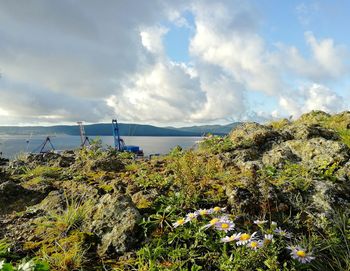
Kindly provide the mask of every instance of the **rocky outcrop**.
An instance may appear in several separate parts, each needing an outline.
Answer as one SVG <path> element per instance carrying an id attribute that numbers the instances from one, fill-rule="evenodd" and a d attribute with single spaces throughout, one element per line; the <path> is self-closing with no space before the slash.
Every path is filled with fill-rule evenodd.
<path id="1" fill-rule="evenodd" d="M 128 196 L 120 194 L 111 195 L 107 194 L 100 198 L 94 209 L 93 214 L 94 212 L 89 230 L 95 234 L 99 238 L 100 242 L 98 246 L 98 254 L 103 257 L 107 254 L 112 255 L 114 254 L 119 255 L 131 249 L 135 244 L 137 240 L 137 225 L 141 217 L 138 211 Z"/>
<path id="2" fill-rule="evenodd" d="M 342 142 L 340 136 L 335 130 L 326 128 L 316 122 L 331 116 L 320 111 L 304 115 L 300 120 L 292 123 L 284 122 L 282 126 L 275 129 L 271 126 L 266 126 L 253 123 L 246 123 L 231 132 L 230 137 L 234 147 L 228 154 L 221 156 L 225 164 L 238 166 L 241 170 L 250 172 L 250 178 L 244 177 L 240 180 L 242 187 L 227 185 L 226 192 L 232 207 L 245 210 L 258 210 L 263 198 L 268 198 L 269 204 L 276 206 L 280 205 L 293 207 L 293 201 L 289 199 L 299 190 L 306 202 L 320 214 L 325 215 L 336 206 L 350 206 L 349 186 L 350 176 L 350 148 Z M 273 170 L 268 178 L 273 182 L 277 182 L 280 186 L 265 184 L 263 191 L 259 191 L 262 183 L 257 183 L 253 175 L 267 170 Z M 300 177 L 288 177 L 291 171 L 295 175 L 300 174 Z M 312 122 L 307 122 L 311 118 Z"/>

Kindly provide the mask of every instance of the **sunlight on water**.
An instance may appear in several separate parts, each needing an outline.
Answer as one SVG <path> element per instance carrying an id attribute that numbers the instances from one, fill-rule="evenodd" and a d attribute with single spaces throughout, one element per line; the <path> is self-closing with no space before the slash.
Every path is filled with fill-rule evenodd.
<path id="1" fill-rule="evenodd" d="M 131 137 L 125 136 L 123 138 L 127 145 L 138 145 L 143 149 L 146 156 L 157 153 L 162 154 L 166 154 L 173 148 L 178 145 L 184 148 L 189 148 L 195 145 L 196 142 L 202 138 L 196 137 Z M 18 153 L 38 151 L 38 147 L 44 142 L 46 136 L 33 136 L 27 144 L 28 138 L 24 136 L 16 136 L 0 135 L 0 152 L 2 152 L 4 157 L 14 158 Z M 78 148 L 80 144 L 80 136 L 70 136 L 62 135 L 60 136 L 51 137 L 51 141 L 56 150 L 65 150 Z M 100 138 L 105 146 L 109 146 L 113 145 L 113 136 L 101 136 Z M 97 137 L 91 137 L 92 140 Z"/>

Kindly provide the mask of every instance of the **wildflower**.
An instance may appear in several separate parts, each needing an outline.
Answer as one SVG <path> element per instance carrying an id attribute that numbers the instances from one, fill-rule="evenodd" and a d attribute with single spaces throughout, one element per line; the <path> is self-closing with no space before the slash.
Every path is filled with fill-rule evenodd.
<path id="1" fill-rule="evenodd" d="M 246 245 L 253 250 L 256 250 L 262 246 L 262 242 L 260 241 L 254 240 L 252 240 Z"/>
<path id="2" fill-rule="evenodd" d="M 203 216 L 208 215 L 210 213 L 208 209 L 198 209 L 200 210 L 196 211 L 197 214 Z"/>
<path id="3" fill-rule="evenodd" d="M 244 245 L 248 243 L 253 240 L 254 236 L 255 236 L 256 232 L 255 232 L 251 235 L 247 233 L 245 233 L 241 234 L 238 240 L 237 245 Z"/>
<path id="4" fill-rule="evenodd" d="M 0 262 L 0 270 L 3 268 L 5 261 L 3 260 L 1 261 Z"/>
<path id="5" fill-rule="evenodd" d="M 285 230 L 281 229 L 281 227 L 277 228 L 273 231 L 282 237 L 284 237 L 290 239 L 292 236 L 293 235 Z"/>
<path id="6" fill-rule="evenodd" d="M 269 221 L 265 220 L 256 220 L 255 219 L 254 224 L 261 225 L 265 224 Z"/>
<path id="7" fill-rule="evenodd" d="M 219 218 L 214 218 L 210 220 L 208 224 L 202 227 L 202 228 L 207 229 L 211 227 L 216 225 L 217 223 L 222 222 L 230 222 L 227 216 L 223 216 Z"/>
<path id="8" fill-rule="evenodd" d="M 202 227 L 203 229 L 207 229 L 213 226 L 217 223 L 221 221 L 220 220 L 219 218 L 214 218 L 210 220 L 209 223 Z"/>
<path id="9" fill-rule="evenodd" d="M 224 221 L 220 221 L 214 224 L 215 229 L 220 230 L 227 232 L 233 230 L 235 225 L 232 221 L 226 220 Z"/>
<path id="10" fill-rule="evenodd" d="M 209 209 L 209 213 L 215 213 L 224 212 L 226 209 L 226 207 L 222 207 L 224 208 L 220 207 L 216 206 L 216 207 Z"/>
<path id="11" fill-rule="evenodd" d="M 277 228 L 277 223 L 274 221 L 272 221 L 271 224 L 271 229 L 273 229 L 273 230 Z"/>
<path id="12" fill-rule="evenodd" d="M 267 245 L 271 243 L 273 239 L 273 234 L 265 234 L 264 237 L 264 244 Z"/>
<path id="13" fill-rule="evenodd" d="M 290 253 L 292 258 L 297 260 L 302 263 L 307 263 L 312 261 L 316 257 L 313 257 L 311 253 L 307 253 L 305 249 L 299 246 L 288 246 L 287 248 L 292 252 Z"/>
<path id="14" fill-rule="evenodd" d="M 186 216 L 186 220 L 185 218 L 186 222 L 192 221 L 192 220 L 197 218 L 198 214 L 195 212 L 191 213 L 188 213 Z"/>
<path id="15" fill-rule="evenodd" d="M 174 223 L 173 224 L 174 229 L 175 228 L 184 224 L 187 222 L 184 218 L 182 218 L 178 220 Z"/>
<path id="16" fill-rule="evenodd" d="M 27 262 L 23 262 L 18 266 L 17 270 L 20 271 L 30 271 L 34 270 L 35 266 L 35 264 L 33 260 L 31 260 Z"/>
<path id="17" fill-rule="evenodd" d="M 242 233 L 236 233 L 230 236 L 227 236 L 223 238 L 221 238 L 221 242 L 225 243 L 234 241 L 238 240 L 241 234 Z"/>

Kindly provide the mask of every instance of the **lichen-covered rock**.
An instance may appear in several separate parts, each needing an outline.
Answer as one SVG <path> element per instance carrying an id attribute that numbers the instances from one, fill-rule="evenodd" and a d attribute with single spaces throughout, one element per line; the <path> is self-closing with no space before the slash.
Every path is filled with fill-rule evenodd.
<path id="1" fill-rule="evenodd" d="M 313 138 L 318 137 L 324 138 L 330 140 L 339 140 L 339 136 L 335 131 L 328 129 L 324 128 L 317 124 L 296 124 L 288 126 L 285 130 L 285 131 L 292 135 L 293 135 L 294 139 L 298 139 L 305 140 Z"/>
<path id="2" fill-rule="evenodd" d="M 132 200 L 138 209 L 144 209 L 150 207 L 152 203 L 159 194 L 157 190 L 155 189 L 150 189 L 146 191 L 140 191 L 132 195 Z"/>
<path id="3" fill-rule="evenodd" d="M 321 138 L 313 138 L 309 140 L 292 140 L 285 143 L 292 151 L 296 155 L 301 158 L 302 163 L 307 165 L 313 168 L 316 168 L 334 163 L 344 163 L 349 160 L 350 152 L 348 147 L 344 144 L 338 141 L 328 140 Z"/>
<path id="4" fill-rule="evenodd" d="M 41 201 L 45 196 L 45 194 L 35 191 L 26 189 L 20 185 L 10 180 L 11 181 L 6 181 L 0 184 L 0 215 L 6 214 L 10 213 L 14 211 L 22 211 L 26 209 L 26 207 L 34 205 Z"/>
<path id="5" fill-rule="evenodd" d="M 40 203 L 33 207 L 36 210 L 42 210 L 46 212 L 54 211 L 57 212 L 61 212 L 65 209 L 67 199 L 66 199 L 64 194 L 60 191 L 51 191 Z"/>
<path id="6" fill-rule="evenodd" d="M 137 226 L 141 216 L 129 197 L 121 194 L 106 194 L 100 198 L 93 211 L 94 215 L 93 215 L 90 227 L 90 231 L 94 233 L 100 239 L 100 243 L 98 247 L 98 255 L 103 256 L 108 254 L 112 255 L 121 254 L 131 249 L 137 240 Z"/>
<path id="7" fill-rule="evenodd" d="M 100 157 L 93 161 L 90 167 L 91 170 L 96 171 L 100 170 L 109 171 L 116 171 L 121 170 L 124 166 L 122 162 L 116 157 L 111 155 L 107 157 Z"/>
<path id="8" fill-rule="evenodd" d="M 262 149 L 268 148 L 271 144 L 279 141 L 283 139 L 282 135 L 278 132 L 267 126 L 261 125 L 257 123 L 244 123 L 233 130 L 230 135 L 231 140 L 237 147 L 242 148 L 248 148 L 252 146 L 256 146 Z"/>
<path id="9" fill-rule="evenodd" d="M 292 151 L 287 145 L 283 144 L 280 144 L 282 145 L 276 147 L 269 151 L 264 153 L 262 159 L 263 164 L 267 166 L 272 166 L 277 168 L 281 168 L 282 167 L 287 163 L 296 163 L 302 160 L 301 159 L 300 157 L 299 157 L 294 153 Z"/>

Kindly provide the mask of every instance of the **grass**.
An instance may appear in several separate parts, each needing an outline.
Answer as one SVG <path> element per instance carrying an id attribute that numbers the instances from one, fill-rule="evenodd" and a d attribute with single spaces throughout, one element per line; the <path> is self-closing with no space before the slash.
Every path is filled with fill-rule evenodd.
<path id="1" fill-rule="evenodd" d="M 123 157 L 111 151 L 104 152 L 97 148 L 80 150 L 80 166 L 70 169 L 71 178 L 67 182 L 77 183 L 84 182 L 85 187 L 89 185 L 101 193 L 113 193 L 114 187 L 120 184 L 127 194 L 133 195 L 137 192 L 143 193 L 136 203 L 143 218 L 137 233 L 139 240 L 137 247 L 119 258 L 106 259 L 106 267 L 95 266 L 90 268 L 103 270 L 188 270 L 255 270 L 260 271 L 295 270 L 350 270 L 350 220 L 348 211 L 338 212 L 324 212 L 316 207 L 312 197 L 316 182 L 334 185 L 344 184 L 336 175 L 343 166 L 336 163 L 320 163 L 317 167 L 309 168 L 308 164 L 288 163 L 278 168 L 268 166 L 260 170 L 226 163 L 237 148 L 247 148 L 252 145 L 253 141 L 246 140 L 239 146 L 227 137 L 211 136 L 199 144 L 198 150 L 184 150 L 178 147 L 173 149 L 170 154 L 154 161 L 136 161 L 128 156 Z M 54 211 L 36 220 L 37 229 L 34 234 L 36 238 L 26 244 L 26 249 L 30 249 L 36 256 L 48 262 L 53 270 L 84 270 L 89 267 L 90 261 L 89 257 L 90 233 L 86 232 L 86 224 L 92 213 L 92 202 L 83 198 L 66 200 L 66 209 L 59 211 Z M 227 207 L 228 218 L 235 223 L 235 230 L 229 233 L 239 232 L 258 233 L 257 238 L 263 239 L 264 234 L 274 234 L 274 239 L 271 243 L 256 250 L 243 246 L 238 246 L 236 242 L 224 243 L 220 241 L 226 234 L 213 228 L 203 229 L 215 215 L 204 216 L 178 227 L 174 227 L 174 222 L 199 209 L 208 209 L 215 206 Z M 350 144 L 350 132 L 344 128 L 347 124 L 346 115 L 331 116 L 322 113 L 314 112 L 303 116 L 297 123 L 319 123 L 324 127 L 331 128 L 339 132 L 345 144 Z M 24 179 L 35 183 L 62 177 L 63 172 L 52 167 L 41 166 L 22 175 Z M 121 160 L 125 167 L 113 173 L 101 170 L 93 171 L 86 167 L 97 159 L 108 158 L 110 154 Z M 309 264 L 303 264 L 292 258 L 288 246 L 300 245 L 316 258 Z M 293 233 L 292 238 L 286 238 L 275 233 L 272 221 L 276 221 L 279 227 Z M 286 119 L 270 125 L 276 129 L 282 129 L 291 124 Z M 260 227 L 252 222 L 257 219 L 268 221 Z M 146 197 L 149 190 L 155 191 L 156 197 Z"/>
<path id="2" fill-rule="evenodd" d="M 82 268 L 85 262 L 85 255 L 87 248 L 84 248 L 84 241 L 88 234 L 84 232 L 84 223 L 90 214 L 93 206 L 91 201 L 83 199 L 74 199 L 66 201 L 66 209 L 62 212 L 51 212 L 48 217 L 42 218 L 37 221 L 37 228 L 35 234 L 36 236 L 40 237 L 40 241 L 28 242 L 24 245 L 27 249 L 38 250 L 36 254 L 40 258 L 48 262 L 53 270 L 76 270 Z"/>

